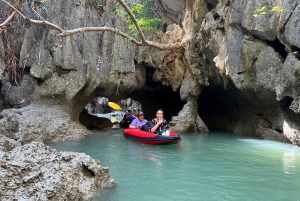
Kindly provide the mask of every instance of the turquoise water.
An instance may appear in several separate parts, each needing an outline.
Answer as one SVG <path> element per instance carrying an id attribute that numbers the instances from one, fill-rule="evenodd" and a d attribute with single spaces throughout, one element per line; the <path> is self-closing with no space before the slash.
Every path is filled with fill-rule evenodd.
<path id="1" fill-rule="evenodd" d="M 117 128 L 111 129 L 98 131 L 82 140 L 51 143 L 50 146 L 60 151 L 73 151 L 85 153 L 100 161 L 102 166 L 109 167 L 111 177 L 115 179 L 117 186 L 113 188 L 103 190 L 94 196 L 91 200 L 115 201 L 173 201 L 177 200 L 188 201 L 226 201 L 230 200 L 243 201 L 253 200 L 276 201 L 300 201 L 300 148 L 289 144 L 249 138 L 221 132 L 211 132 L 207 134 L 200 134 L 190 133 L 182 135 L 182 142 L 178 145 L 146 145 L 132 141 L 123 137 L 122 129 Z"/>

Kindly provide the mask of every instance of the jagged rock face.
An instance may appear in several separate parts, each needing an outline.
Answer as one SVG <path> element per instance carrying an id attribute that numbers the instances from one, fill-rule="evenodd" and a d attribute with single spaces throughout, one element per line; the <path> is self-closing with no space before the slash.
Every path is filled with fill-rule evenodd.
<path id="1" fill-rule="evenodd" d="M 65 113 L 60 113 L 64 108 L 60 106 L 56 105 L 52 105 L 52 107 L 32 104 L 28 106 L 20 109 L 3 110 L 0 117 L 0 124 L 2 125 L 0 129 L 1 133 L 7 137 L 15 140 L 20 143 L 25 144 L 34 141 L 47 142 L 55 140 L 63 140 L 80 139 L 91 132 L 87 128 L 82 125 L 70 120 L 69 115 Z M 61 114 L 59 118 L 54 118 L 57 114 Z"/>
<path id="2" fill-rule="evenodd" d="M 22 78 L 22 85 L 18 86 L 10 84 L 12 83 L 5 80 L 1 89 L 1 93 L 3 94 L 3 104 L 5 108 L 17 108 L 24 107 L 30 104 L 32 100 L 31 96 L 34 90 L 34 88 L 37 84 L 37 81 L 33 77 L 28 75 L 24 75 Z"/>
<path id="3" fill-rule="evenodd" d="M 1 181 L 0 185 L 1 193 L 1 200 L 9 200 L 14 199 L 19 200 L 23 199 L 34 200 L 83 200 L 91 197 L 96 190 L 114 185 L 114 180 L 110 178 L 109 173 L 107 168 L 101 166 L 99 161 L 93 159 L 89 156 L 82 153 L 62 152 L 58 152 L 41 143 L 33 142 L 23 146 L 18 146 L 11 150 L 11 151 L 7 148 L 8 140 L 6 140 L 6 148 L 2 146 L 3 138 L 1 137 L 0 145 L 1 161 L 0 171 L 1 173 Z M 3 148 L 8 152 L 3 153 Z"/>
<path id="4" fill-rule="evenodd" d="M 131 42 L 109 32 L 86 32 L 62 38 L 57 37 L 58 31 L 43 26 L 31 24 L 25 25 L 24 21 L 18 18 L 23 26 L 20 31 L 24 39 L 21 44 L 20 40 L 14 41 L 15 45 L 20 47 L 19 67 L 25 69 L 31 75 L 25 75 L 18 85 L 12 87 L 8 79 L 1 79 L 1 94 L 5 98 L 1 99 L 1 107 L 7 108 L 14 107 L 23 107 L 33 103 L 32 108 L 21 110 L 22 115 L 34 117 L 38 114 L 42 127 L 31 118 L 19 121 L 19 130 L 13 135 L 23 135 L 28 137 L 18 137 L 24 143 L 33 140 L 41 140 L 68 139 L 78 139 L 89 133 L 79 122 L 79 115 L 89 101 L 93 98 L 99 96 L 106 97 L 113 101 L 121 100 L 131 92 L 142 88 L 145 81 L 143 66 L 136 67 L 134 63 L 134 50 Z M 101 26 L 116 27 L 124 32 L 128 32 L 128 27 L 123 20 L 111 14 L 115 1 L 102 1 L 101 4 L 96 4 L 91 1 L 79 1 L 72 0 L 63 2 L 49 1 L 44 3 L 42 8 L 36 8 L 36 12 L 50 22 L 66 30 L 87 26 Z M 3 59 L 4 45 L 1 40 L 0 47 L 1 58 L 0 65 L 0 79 L 4 71 Z M 26 8 L 35 4 L 27 5 L 27 0 L 23 5 L 29 18 L 36 15 Z M 78 132 L 67 131 L 69 126 L 76 128 Z M 8 32 L 9 40 L 13 41 L 13 33 Z M 5 4 L 1 1 L 1 9 L 8 9 Z M 48 118 L 49 114 L 56 122 L 51 123 Z M 34 135 L 31 131 L 36 131 L 40 136 Z M 46 108 L 53 108 L 52 112 Z M 51 134 L 49 138 L 49 130 Z"/>
<path id="5" fill-rule="evenodd" d="M 297 40 L 294 34 L 299 32 L 299 25 L 293 23 L 293 29 L 291 23 L 297 21 L 299 17 L 295 15 L 299 9 L 294 5 L 299 5 L 299 1 L 284 1 L 282 5 L 286 8 L 295 12 L 281 13 L 268 12 L 267 16 L 262 16 L 254 17 L 253 14 L 256 9 L 265 6 L 265 1 L 256 0 L 254 1 L 233 1 L 225 3 L 219 3 L 214 11 L 207 14 L 205 20 L 201 25 L 200 34 L 201 39 L 199 43 L 201 50 L 208 59 L 210 68 L 216 66 L 224 81 L 225 86 L 234 85 L 237 89 L 241 91 L 242 96 L 236 98 L 242 107 L 236 111 L 236 115 L 240 117 L 235 121 L 234 132 L 249 135 L 253 135 L 273 140 L 286 141 L 288 140 L 294 144 L 299 145 L 299 136 L 298 131 L 300 128 L 296 117 L 284 111 L 277 100 L 281 100 L 287 97 L 294 99 L 290 107 L 295 109 L 299 105 L 298 98 L 298 90 L 299 83 L 298 78 L 299 58 L 294 52 L 299 50 Z M 277 5 L 275 1 L 270 1 L 266 7 L 267 11 Z M 293 34 L 290 30 L 295 30 Z M 296 31 L 294 26 L 298 27 Z"/>
<path id="6" fill-rule="evenodd" d="M 4 79 L 3 78 L 3 74 L 5 69 L 4 57 L 5 59 L 5 51 L 4 46 L 2 40 L 0 40 L 0 80 Z"/>
<path id="7" fill-rule="evenodd" d="M 213 86 L 229 89 L 233 86 L 243 94 L 236 98 L 238 102 L 247 108 L 238 107 L 237 113 L 238 119 L 231 128 L 237 133 L 270 137 L 259 127 L 277 131 L 275 139 L 281 140 L 287 137 L 296 143 L 298 136 L 283 131 L 283 121 L 287 122 L 293 129 L 298 130 L 298 125 L 293 118 L 286 119 L 282 112 L 279 101 L 288 97 L 293 99 L 290 104 L 290 109 L 297 113 L 299 108 L 298 89 L 299 37 L 298 22 L 299 1 L 283 1 L 282 6 L 293 12 L 277 13 L 268 13 L 264 16 L 253 17 L 254 10 L 265 5 L 262 0 L 246 1 L 189 1 L 163 1 L 156 1 L 165 8 L 165 16 L 171 13 L 175 13 L 182 18 L 179 25 L 173 24 L 174 20 L 169 21 L 170 26 L 166 29 L 166 33 L 157 33 L 152 36 L 153 40 L 163 43 L 179 41 L 185 41 L 184 50 L 171 52 L 166 51 L 162 52 L 147 48 L 139 48 L 140 53 L 136 58 L 139 65 L 133 63 L 134 58 L 131 43 L 109 33 L 85 33 L 63 38 L 56 38 L 56 31 L 32 25 L 24 31 L 24 39 L 19 57 L 26 60 L 20 60 L 20 66 L 25 66 L 39 82 L 33 93 L 33 102 L 37 105 L 42 104 L 59 108 L 64 117 L 69 116 L 67 124 L 77 124 L 79 120 L 79 114 L 91 98 L 101 96 L 119 100 L 138 90 L 153 91 L 152 86 L 144 86 L 145 80 L 145 70 L 142 62 L 155 68 L 151 79 L 164 85 L 171 86 L 174 91 L 180 93 L 180 98 L 188 104 L 195 104 L 203 88 Z M 76 5 L 75 1 L 64 2 L 59 4 L 51 1 L 44 5 L 51 6 L 60 13 L 47 10 L 47 19 L 65 29 L 87 26 L 106 25 L 126 28 L 121 20 L 109 15 L 113 2 L 103 2 L 103 8 L 97 10 L 86 1 Z M 184 109 L 187 113 L 194 114 L 190 119 L 186 128 L 195 128 L 198 116 L 189 110 Z M 271 0 L 266 8 L 269 10 L 277 4 Z M 251 126 L 246 129 L 241 126 L 245 122 L 250 122 Z M 176 125 L 177 120 L 179 116 L 174 116 L 173 124 Z M 180 7 L 185 7 L 184 13 L 178 12 Z M 40 14 L 46 17 L 44 10 L 39 10 Z M 25 129 L 21 131 L 25 136 L 29 130 Z M 2 82 L 2 88 L 7 89 L 7 85 Z M 54 128 L 61 131 L 63 126 L 59 126 Z M 247 115 L 241 111 L 247 111 L 252 115 Z M 196 105 L 185 108 L 198 108 Z M 108 42 L 114 42 L 113 48 Z M 163 17 L 167 23 L 168 17 Z M 49 137 L 41 139 L 56 139 Z M 246 100 L 250 105 L 244 104 Z M 23 96 L 28 96 L 29 92 Z"/>
<path id="8" fill-rule="evenodd" d="M 181 23 L 183 20 L 183 14 L 185 10 L 186 5 L 186 1 L 184 0 L 156 0 L 158 11 L 163 20 L 166 24 L 171 24 L 175 23 L 181 25 Z"/>

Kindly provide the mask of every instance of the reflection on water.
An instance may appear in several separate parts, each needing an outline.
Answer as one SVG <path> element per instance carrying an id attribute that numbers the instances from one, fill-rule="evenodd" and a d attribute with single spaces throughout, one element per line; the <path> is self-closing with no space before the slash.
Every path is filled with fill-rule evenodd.
<path id="1" fill-rule="evenodd" d="M 300 168 L 296 166 L 299 165 L 300 161 L 299 153 L 298 153 L 294 151 L 289 151 L 291 152 L 284 152 L 282 161 L 283 165 L 283 167 L 284 173 L 288 174 L 292 174 L 295 173 L 297 168 Z"/>
<path id="2" fill-rule="evenodd" d="M 244 142 L 249 143 L 249 145 L 257 147 L 257 149 L 267 151 L 269 152 L 268 156 L 271 157 L 277 157 L 281 155 L 282 153 L 282 160 L 283 170 L 285 174 L 294 174 L 298 170 L 299 172 L 300 156 L 299 147 L 296 147 L 292 145 L 288 144 L 271 141 L 266 140 L 250 139 L 239 139 Z"/>
<path id="3" fill-rule="evenodd" d="M 210 200 L 214 201 L 225 200 L 247 201 L 260 200 L 300 200 L 300 149 L 292 145 L 264 140 L 251 139 L 226 133 L 214 132 L 205 135 L 192 133 L 183 134 L 181 144 L 171 145 L 144 145 L 123 137 L 123 130 L 117 128 L 98 131 L 82 140 L 51 143 L 50 146 L 59 150 L 83 152 L 101 161 L 101 165 L 109 167 L 110 175 L 117 183 L 117 187 L 100 191 L 92 200 L 119 201 L 164 201 L 185 200 L 189 201 Z"/>

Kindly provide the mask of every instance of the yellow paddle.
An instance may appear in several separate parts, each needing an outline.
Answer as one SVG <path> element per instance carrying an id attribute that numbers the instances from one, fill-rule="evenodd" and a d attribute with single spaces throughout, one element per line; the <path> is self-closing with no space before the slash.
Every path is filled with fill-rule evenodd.
<path id="1" fill-rule="evenodd" d="M 113 102 L 108 102 L 108 106 L 109 106 L 114 109 L 117 110 L 122 110 L 122 108 L 117 104 Z"/>

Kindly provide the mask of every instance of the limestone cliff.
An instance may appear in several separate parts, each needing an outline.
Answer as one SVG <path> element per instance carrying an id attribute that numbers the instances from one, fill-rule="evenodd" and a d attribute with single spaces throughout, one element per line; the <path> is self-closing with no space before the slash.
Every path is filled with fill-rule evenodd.
<path id="1" fill-rule="evenodd" d="M 17 15 L 4 27 L 0 27 L 2 37 L 0 41 L 0 104 L 1 158 L 5 159 L 1 172 L 5 172 L 5 185 L 10 185 L 13 194 L 22 196 L 34 187 L 25 190 L 19 181 L 31 182 L 38 178 L 42 180 L 39 184 L 49 190 L 39 193 L 41 199 L 61 192 L 61 187 L 54 181 L 49 185 L 42 182 L 45 175 L 22 172 L 22 176 L 13 182 L 7 182 L 14 173 L 7 170 L 18 160 L 14 155 L 18 155 L 27 150 L 38 153 L 39 150 L 56 158 L 55 165 L 59 161 L 69 164 L 73 163 L 85 173 L 105 172 L 103 182 L 110 185 L 108 173 L 94 160 L 92 168 L 84 162 L 90 158 L 74 154 L 68 155 L 69 161 L 60 154 L 50 150 L 41 143 L 55 140 L 78 139 L 89 134 L 89 130 L 79 122 L 80 114 L 91 99 L 100 96 L 116 102 L 129 97 L 139 102 L 149 116 L 153 117 L 156 109 L 163 107 L 174 131 L 182 133 L 189 131 L 208 132 L 208 129 L 220 129 L 240 134 L 287 142 L 300 146 L 300 93 L 299 89 L 300 49 L 300 26 L 299 22 L 300 0 L 283 0 L 279 2 L 258 0 L 156 0 L 158 9 L 164 21 L 164 29 L 146 37 L 150 40 L 162 43 L 185 42 L 182 49 L 171 51 L 162 51 L 147 47 L 136 47 L 129 41 L 109 32 L 87 32 L 61 38 L 57 37 L 58 32 L 46 26 L 30 24 Z M 127 34 L 129 29 L 126 22 L 113 14 L 113 6 L 116 1 L 105 0 L 99 1 L 86 0 L 80 1 L 71 0 L 61 1 L 48 0 L 41 5 L 36 5 L 36 1 L 24 1 L 20 8 L 25 15 L 34 19 L 45 19 L 67 30 L 87 26 L 101 26 L 116 27 Z M 1 1 L 0 5 L 1 19 L 3 21 L 14 11 Z M 264 6 L 268 12 L 264 15 L 253 16 L 255 10 Z M 103 187 L 94 179 L 90 179 L 90 189 L 97 189 Z M 270 11 L 275 5 L 289 10 L 281 13 Z M 29 165 L 32 170 L 47 168 L 47 163 L 37 166 L 31 166 L 23 161 L 25 166 Z M 63 194 L 68 198 L 76 195 L 76 190 L 81 189 L 79 184 L 71 195 Z M 83 173 L 77 182 L 81 182 L 88 175 Z M 61 177 L 64 185 L 69 181 Z M 20 172 L 21 166 L 13 169 Z M 35 7 L 35 13 L 29 8 Z M 89 197 L 88 192 L 82 196 Z M 39 149 L 33 150 L 36 145 Z M 6 196 L 12 195 L 6 192 Z"/>

